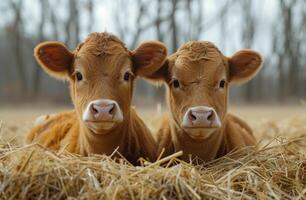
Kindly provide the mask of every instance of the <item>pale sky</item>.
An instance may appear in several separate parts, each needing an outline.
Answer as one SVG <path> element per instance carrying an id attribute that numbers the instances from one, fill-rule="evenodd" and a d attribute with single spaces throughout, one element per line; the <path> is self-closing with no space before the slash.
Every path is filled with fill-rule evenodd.
<path id="1" fill-rule="evenodd" d="M 216 24 L 201 35 L 201 39 L 211 41 L 221 48 L 223 39 L 226 38 L 226 44 L 222 50 L 228 54 L 234 53 L 235 50 L 242 48 L 240 38 L 240 26 L 243 20 L 240 16 L 241 11 L 239 7 L 232 7 L 229 12 L 229 22 L 225 33 L 221 32 L 220 28 L 220 24 Z M 271 40 L 270 35 L 271 37 L 270 31 L 274 20 L 277 15 L 277 0 L 253 0 L 253 10 L 257 17 L 257 30 L 254 47 L 264 53 L 268 53 L 270 49 L 269 41 Z M 121 0 L 105 0 L 103 1 L 95 0 L 95 6 L 94 10 L 95 14 L 94 27 L 93 31 L 98 31 L 98 32 L 107 30 L 116 34 L 115 13 L 119 9 L 116 9 L 117 4 Z M 24 8 L 23 17 L 26 19 L 25 34 L 33 34 L 37 27 L 39 22 L 40 9 L 39 7 L 38 0 L 24 0 Z M 204 6 L 205 19 L 210 20 L 212 16 L 214 16 L 215 11 L 220 8 L 220 1 L 206 0 Z M 59 19 L 65 19 L 67 16 L 67 11 L 64 9 L 68 1 L 64 0 L 49 0 L 54 6 L 59 5 L 56 14 Z M 4 1 L 0 1 L 0 9 L 4 10 L 1 14 L 7 17 L 1 17 L 0 26 L 2 26 L 12 19 L 12 13 L 5 8 Z M 131 7 L 130 9 L 129 16 L 126 22 L 132 26 L 135 24 L 135 14 L 133 6 L 136 2 L 132 0 L 125 0 L 126 5 Z M 81 27 L 85 27 L 88 21 L 86 18 L 86 9 L 80 11 L 81 17 Z M 154 39 L 154 35 L 148 31 L 141 39 Z M 44 30 L 47 34 L 51 29 L 50 24 Z M 86 37 L 87 33 L 83 31 L 81 34 L 82 39 Z M 185 26 L 184 22 L 179 21 L 178 26 Z"/>

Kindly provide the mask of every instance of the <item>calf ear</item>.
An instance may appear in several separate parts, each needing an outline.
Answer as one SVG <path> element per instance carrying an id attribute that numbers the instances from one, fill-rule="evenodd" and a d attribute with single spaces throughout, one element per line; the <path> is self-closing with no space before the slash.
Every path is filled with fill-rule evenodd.
<path id="1" fill-rule="evenodd" d="M 261 55 L 257 52 L 252 50 L 250 50 L 244 49 L 246 50 L 241 50 L 235 53 L 233 56 L 229 58 L 229 70 L 230 82 L 235 83 L 244 83 L 253 78 L 257 73 L 260 69 L 262 65 L 262 59 Z"/>
<path id="2" fill-rule="evenodd" d="M 135 68 L 135 72 L 137 76 L 139 76 L 150 79 L 161 79 L 161 74 L 159 73 L 162 69 L 166 61 L 167 55 L 167 49 L 164 44 L 161 43 L 156 41 L 151 41 L 149 42 L 145 42 L 143 43 L 133 51 L 132 52 L 132 58 Z"/>
<path id="3" fill-rule="evenodd" d="M 73 55 L 66 47 L 64 44 L 57 42 L 43 42 L 36 46 L 34 50 L 34 55 L 37 61 L 44 70 L 50 75 L 56 78 L 63 79 L 67 78 L 72 66 L 74 56 Z"/>

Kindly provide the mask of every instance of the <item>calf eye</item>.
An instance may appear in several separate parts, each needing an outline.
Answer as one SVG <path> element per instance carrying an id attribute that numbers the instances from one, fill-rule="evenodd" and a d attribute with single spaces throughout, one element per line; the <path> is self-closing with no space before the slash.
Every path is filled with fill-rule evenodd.
<path id="1" fill-rule="evenodd" d="M 226 83 L 225 80 L 221 80 L 219 84 L 219 88 L 224 88 Z"/>
<path id="2" fill-rule="evenodd" d="M 75 76 L 76 76 L 77 81 L 81 81 L 83 78 L 82 74 L 80 72 L 76 72 Z"/>
<path id="3" fill-rule="evenodd" d="M 175 81 L 174 79 L 172 83 L 174 88 L 176 88 L 180 87 L 180 85 L 179 81 L 175 79 Z"/>
<path id="4" fill-rule="evenodd" d="M 130 77 L 130 73 L 129 72 L 125 72 L 123 79 L 126 81 L 129 81 Z"/>

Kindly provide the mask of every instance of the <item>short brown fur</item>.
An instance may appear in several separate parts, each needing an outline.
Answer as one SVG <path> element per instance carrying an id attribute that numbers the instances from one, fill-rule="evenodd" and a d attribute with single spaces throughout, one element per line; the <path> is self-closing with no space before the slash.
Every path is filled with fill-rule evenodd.
<path id="1" fill-rule="evenodd" d="M 131 106 L 134 82 L 134 76 L 137 76 L 138 71 L 149 66 L 153 67 L 162 65 L 166 59 L 167 51 L 163 44 L 156 42 L 145 42 L 133 51 L 129 51 L 117 37 L 108 33 L 93 33 L 71 53 L 63 44 L 56 42 L 48 42 L 42 43 L 35 48 L 35 57 L 44 70 L 53 77 L 69 80 L 71 97 L 75 107 L 74 111 L 54 115 L 48 119 L 43 123 L 38 125 L 31 130 L 27 138 L 28 143 L 35 141 L 47 147 L 58 150 L 64 148 L 70 152 L 77 153 L 84 155 L 93 154 L 105 154 L 109 155 L 119 146 L 119 152 L 131 162 L 135 164 L 138 158 L 143 157 L 151 160 L 155 160 L 156 145 L 152 136 L 149 130 Z M 115 100 L 119 104 L 123 114 L 124 121 L 114 128 L 109 133 L 101 134 L 96 134 L 86 127 L 81 119 L 84 110 L 89 101 L 102 98 Z M 85 77 L 83 82 L 77 82 L 75 75 L 76 71 L 81 71 Z M 123 82 L 122 78 L 124 73 L 128 71 L 133 77 L 127 82 Z"/>
<path id="2" fill-rule="evenodd" d="M 223 156 L 233 150 L 247 146 L 254 145 L 256 142 L 251 129 L 244 121 L 233 115 L 227 113 L 228 95 L 228 83 L 242 83 L 247 81 L 253 77 L 257 73 L 261 66 L 262 61 L 261 57 L 257 52 L 250 50 L 242 50 L 238 52 L 231 57 L 225 57 L 218 49 L 215 45 L 209 42 L 188 42 L 181 47 L 177 52 L 169 56 L 166 63 L 163 66 L 148 70 L 149 72 L 141 74 L 143 77 L 152 81 L 161 81 L 165 83 L 167 90 L 167 101 L 171 112 L 164 117 L 162 124 L 156 135 L 159 153 L 165 148 L 164 156 L 168 155 L 183 149 L 183 154 L 182 159 L 188 161 L 190 156 L 199 158 L 204 161 L 208 161 Z M 222 126 L 206 138 L 193 138 L 180 125 L 185 111 L 192 106 L 209 106 L 215 109 L 221 120 Z M 180 88 L 174 88 L 173 84 L 173 80 L 178 80 L 180 84 Z M 219 88 L 220 80 L 225 80 L 225 88 Z"/>

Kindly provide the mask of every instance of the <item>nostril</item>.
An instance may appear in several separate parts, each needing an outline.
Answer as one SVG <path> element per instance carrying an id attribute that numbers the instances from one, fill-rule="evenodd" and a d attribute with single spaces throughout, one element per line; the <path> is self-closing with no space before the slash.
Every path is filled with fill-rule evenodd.
<path id="1" fill-rule="evenodd" d="M 191 112 L 193 111 L 190 111 L 188 117 L 189 115 L 189 119 L 190 121 L 194 121 L 198 118 Z"/>
<path id="2" fill-rule="evenodd" d="M 208 122 L 209 121 L 212 121 L 213 119 L 213 111 L 209 111 L 209 113 L 207 117 Z"/>
<path id="3" fill-rule="evenodd" d="M 91 108 L 91 112 L 94 114 L 97 114 L 99 111 L 95 108 L 95 104 L 92 104 Z"/>
<path id="4" fill-rule="evenodd" d="M 114 115 L 115 113 L 115 104 L 112 104 L 110 107 L 109 114 Z"/>

